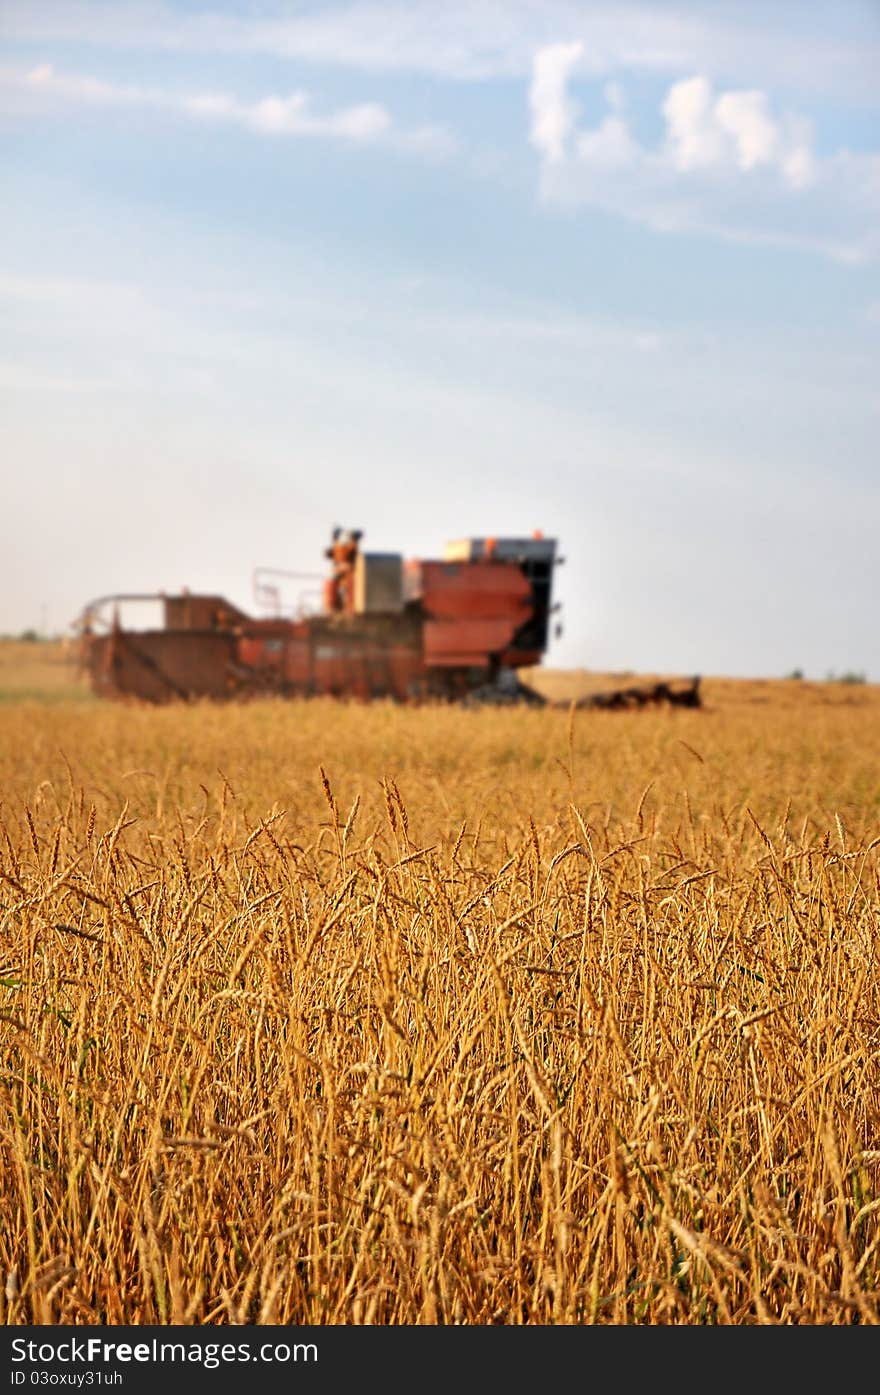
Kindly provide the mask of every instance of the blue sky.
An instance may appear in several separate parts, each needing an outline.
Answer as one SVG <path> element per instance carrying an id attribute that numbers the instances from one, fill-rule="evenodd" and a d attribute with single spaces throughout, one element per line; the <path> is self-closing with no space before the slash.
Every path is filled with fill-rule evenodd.
<path id="1" fill-rule="evenodd" d="M 759 676 L 857 670 L 880 682 L 877 437 L 880 424 L 880 3 L 618 3 L 382 0 L 343 4 L 5 0 L 0 7 L 0 426 L 4 503 L 0 519 L 0 631 L 66 630 L 85 601 L 109 591 L 212 590 L 252 610 L 255 566 L 318 572 L 333 524 L 363 528 L 366 548 L 437 557 L 450 537 L 542 531 L 560 539 L 561 634 L 547 656 L 557 667 Z"/>

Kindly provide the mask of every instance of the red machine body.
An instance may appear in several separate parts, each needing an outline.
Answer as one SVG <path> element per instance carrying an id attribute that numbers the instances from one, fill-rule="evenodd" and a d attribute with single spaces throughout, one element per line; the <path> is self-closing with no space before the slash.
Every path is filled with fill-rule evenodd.
<path id="1" fill-rule="evenodd" d="M 515 670 L 540 663 L 548 642 L 556 542 L 537 533 L 527 538 L 473 538 L 447 544 L 442 559 L 404 560 L 401 554 L 363 552 L 360 532 L 336 529 L 326 553 L 332 568 L 323 582 L 321 611 L 309 614 L 252 617 L 219 596 L 195 594 L 103 597 L 87 606 L 80 620 L 84 659 L 94 690 L 104 696 L 139 698 L 155 702 L 203 697 L 233 698 L 256 694 L 351 696 L 364 699 L 387 697 L 402 701 L 430 698 L 461 698 L 478 691 L 529 698 Z M 137 600 L 162 600 L 164 626 L 151 630 L 127 628 L 119 620 L 122 603 Z"/>

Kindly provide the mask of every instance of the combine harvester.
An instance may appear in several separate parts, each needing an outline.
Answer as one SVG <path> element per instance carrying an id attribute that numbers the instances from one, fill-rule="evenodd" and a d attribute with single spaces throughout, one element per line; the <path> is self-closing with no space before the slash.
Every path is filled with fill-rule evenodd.
<path id="1" fill-rule="evenodd" d="M 81 640 L 80 657 L 98 696 L 162 702 L 200 699 L 239 699 L 259 695 L 386 698 L 404 702 L 443 700 L 475 705 L 483 703 L 548 705 L 546 698 L 522 681 L 518 671 L 539 665 L 547 648 L 552 613 L 559 608 L 551 602 L 554 569 L 559 564 L 555 542 L 538 532 L 527 538 L 472 538 L 446 544 L 442 559 L 406 559 L 399 553 L 361 551 L 361 531 L 336 528 L 325 554 L 332 567 L 322 583 L 322 605 L 317 612 L 282 613 L 279 588 L 266 577 L 317 578 L 263 568 L 253 574 L 257 603 L 272 606 L 274 614 L 253 618 L 220 596 L 192 592 L 102 596 L 85 607 L 76 624 Z M 665 682 L 590 695 L 574 705 L 617 708 L 664 702 L 699 707 L 699 678 L 680 684 Z M 136 629 L 123 626 L 119 615 L 134 602 L 161 603 L 163 628 Z"/>

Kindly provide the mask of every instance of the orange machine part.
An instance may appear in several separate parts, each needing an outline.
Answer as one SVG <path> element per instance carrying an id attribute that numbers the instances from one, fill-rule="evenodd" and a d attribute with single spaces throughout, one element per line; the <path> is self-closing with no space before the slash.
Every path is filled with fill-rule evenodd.
<path id="1" fill-rule="evenodd" d="M 518 626 L 528 620 L 531 610 L 531 587 L 525 575 L 516 567 L 485 562 L 465 563 L 426 561 L 420 565 L 420 591 L 423 610 L 430 619 L 508 619 Z"/>
<path id="2" fill-rule="evenodd" d="M 488 667 L 490 658 L 499 655 L 510 646 L 517 627 L 516 622 L 494 619 L 459 619 L 444 621 L 426 621 L 424 625 L 424 657 L 427 666 L 455 666 Z"/>
<path id="3" fill-rule="evenodd" d="M 324 639 L 314 647 L 312 663 L 313 692 L 356 697 L 364 699 L 381 696 L 407 698 L 413 680 L 422 673 L 421 655 L 415 650 L 404 645 L 381 646 L 367 642 L 354 644 L 328 642 Z"/>
<path id="4" fill-rule="evenodd" d="M 342 629 L 336 634 L 313 635 L 306 623 L 288 624 L 284 633 L 269 635 L 252 633 L 238 639 L 237 661 L 258 680 L 290 693 L 348 696 L 364 699 L 381 696 L 407 698 L 413 681 L 424 673 L 420 651 L 406 644 L 383 644 L 368 636 Z"/>
<path id="5" fill-rule="evenodd" d="M 449 667 L 453 666 L 486 667 L 512 645 L 516 632 L 529 618 L 531 611 L 531 590 L 528 580 L 518 568 L 482 561 L 474 563 L 453 563 L 428 561 L 421 564 L 419 577 L 422 607 L 426 617 L 423 630 L 424 658 L 427 666 Z"/>
<path id="6" fill-rule="evenodd" d="M 102 695 L 138 698 L 156 702 L 201 697 L 222 698 L 228 696 L 233 682 L 231 664 L 234 657 L 234 637 L 226 631 L 148 631 L 131 633 L 116 629 L 109 633 L 91 637 L 88 651 L 88 664 L 95 691 Z"/>
<path id="7" fill-rule="evenodd" d="M 513 648 L 503 650 L 498 656 L 499 661 L 503 666 L 516 669 L 527 668 L 537 665 L 541 662 L 543 651 L 539 650 L 526 650 Z"/>

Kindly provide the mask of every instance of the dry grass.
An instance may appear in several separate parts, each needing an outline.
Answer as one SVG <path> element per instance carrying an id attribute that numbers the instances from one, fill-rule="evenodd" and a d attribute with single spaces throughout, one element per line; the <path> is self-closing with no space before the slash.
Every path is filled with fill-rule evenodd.
<path id="1" fill-rule="evenodd" d="M 59 701 L 87 701 L 92 698 L 87 682 L 76 661 L 75 644 L 65 641 L 27 641 L 0 639 L 0 703 L 34 700 L 43 703 Z"/>
<path id="2" fill-rule="evenodd" d="M 338 706 L 326 701 L 155 710 L 69 701 L 7 703 L 0 712 L 0 984 L 2 1075 L 0 1282 L 5 1323 L 409 1323 L 874 1324 L 880 1257 L 880 979 L 877 958 L 880 814 L 880 694 L 876 688 L 706 682 L 707 710 L 627 713 Z"/>

